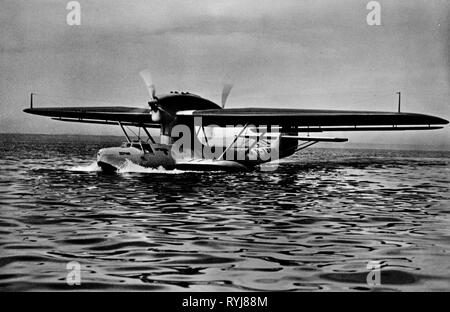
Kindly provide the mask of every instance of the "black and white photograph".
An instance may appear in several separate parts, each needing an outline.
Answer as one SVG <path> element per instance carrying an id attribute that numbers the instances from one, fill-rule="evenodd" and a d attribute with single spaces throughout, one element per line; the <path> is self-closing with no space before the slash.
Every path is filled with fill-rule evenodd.
<path id="1" fill-rule="evenodd" d="M 447 0 L 347 0 L 343 1 L 321 0 L 132 0 L 0 0 L 0 292 L 119 292 L 178 293 L 172 305 L 181 311 L 242 309 L 268 311 L 276 308 L 269 293 L 323 292 L 354 293 L 393 292 L 450 292 L 450 5 Z"/>

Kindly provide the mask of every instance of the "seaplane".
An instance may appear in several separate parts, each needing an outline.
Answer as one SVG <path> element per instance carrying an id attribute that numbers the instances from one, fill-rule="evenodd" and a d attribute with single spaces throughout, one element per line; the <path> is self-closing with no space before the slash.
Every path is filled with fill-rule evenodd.
<path id="1" fill-rule="evenodd" d="M 181 91 L 172 91 L 167 94 L 156 95 L 156 88 L 149 70 L 143 70 L 140 74 L 146 85 L 149 95 L 149 99 L 144 107 L 106 106 L 72 107 L 33 107 L 33 92 L 30 98 L 30 108 L 23 109 L 25 113 L 45 116 L 58 121 L 120 126 L 127 140 L 120 147 L 101 148 L 97 154 L 97 164 L 106 172 L 115 172 L 127 162 L 132 162 L 143 167 L 171 169 L 229 171 L 253 170 L 263 165 L 292 155 L 319 142 L 347 142 L 348 138 L 323 136 L 323 133 L 354 131 L 386 131 L 431 130 L 440 129 L 449 122 L 442 118 L 424 114 L 400 112 L 401 93 L 398 91 L 398 110 L 393 112 L 371 111 L 275 108 L 225 108 L 226 102 L 232 88 L 232 84 L 225 84 L 222 91 L 221 105 L 193 93 Z M 138 138 L 132 138 L 126 130 L 131 127 L 139 128 Z M 155 139 L 147 129 L 159 129 L 159 139 Z"/>

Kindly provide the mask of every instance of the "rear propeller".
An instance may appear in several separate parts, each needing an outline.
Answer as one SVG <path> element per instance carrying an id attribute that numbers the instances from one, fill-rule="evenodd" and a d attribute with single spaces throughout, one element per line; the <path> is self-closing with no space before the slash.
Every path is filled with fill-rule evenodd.
<path id="1" fill-rule="evenodd" d="M 230 93 L 232 88 L 233 88 L 233 84 L 225 83 L 227 84 L 224 84 L 222 92 L 222 108 L 224 108 L 228 97 Z"/>

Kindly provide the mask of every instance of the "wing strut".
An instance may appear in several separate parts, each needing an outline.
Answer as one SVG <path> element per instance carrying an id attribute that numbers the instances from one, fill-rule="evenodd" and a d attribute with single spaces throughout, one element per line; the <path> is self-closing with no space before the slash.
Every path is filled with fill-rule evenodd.
<path id="1" fill-rule="evenodd" d="M 267 129 L 263 129 L 263 130 L 259 136 L 258 134 L 255 138 L 255 141 L 249 146 L 248 151 L 249 151 L 259 142 L 261 138 L 267 134 Z"/>
<path id="2" fill-rule="evenodd" d="M 120 126 L 125 135 L 126 139 L 127 139 L 128 143 L 131 143 L 131 141 L 121 122 L 119 120 L 118 123 Z"/>
<path id="3" fill-rule="evenodd" d="M 217 160 L 222 160 L 224 155 L 226 154 L 226 153 L 234 144 L 245 130 L 247 129 L 248 123 L 246 123 L 242 130 L 241 130 L 237 136 L 235 136 L 234 140 L 228 146 L 220 156 Z"/>
<path id="4" fill-rule="evenodd" d="M 297 149 L 294 151 L 297 152 L 313 145 L 319 142 L 319 141 L 308 141 L 303 143 L 299 145 L 298 145 Z"/>
<path id="5" fill-rule="evenodd" d="M 205 142 L 207 145 L 208 147 L 209 145 L 209 144 L 207 136 L 203 125 L 202 124 L 202 129 L 205 141 Z"/>
<path id="6" fill-rule="evenodd" d="M 155 141 L 146 128 L 147 127 L 142 126 L 142 127 L 146 134 L 153 144 L 155 144 Z"/>

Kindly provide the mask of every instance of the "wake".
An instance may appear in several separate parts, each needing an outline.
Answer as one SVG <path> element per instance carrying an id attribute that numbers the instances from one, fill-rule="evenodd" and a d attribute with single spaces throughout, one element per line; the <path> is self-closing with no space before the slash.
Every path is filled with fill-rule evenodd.
<path id="1" fill-rule="evenodd" d="M 97 162 L 94 162 L 88 165 L 72 166 L 74 167 L 67 168 L 68 171 L 77 172 L 101 172 L 102 170 L 97 164 Z"/>
<path id="2" fill-rule="evenodd" d="M 134 173 L 165 174 L 181 174 L 186 172 L 188 171 L 180 170 L 176 169 L 168 170 L 161 166 L 160 166 L 156 168 L 152 168 L 144 167 L 134 163 L 128 159 L 127 158 L 120 168 L 116 172 L 120 174 Z"/>
<path id="3" fill-rule="evenodd" d="M 174 169 L 172 170 L 168 170 L 161 166 L 157 168 L 149 168 L 138 165 L 127 159 L 125 161 L 119 168 L 116 172 L 119 174 L 142 173 L 149 174 L 180 174 L 185 173 L 190 171 Z M 103 170 L 98 166 L 96 160 L 90 164 L 86 165 L 74 166 L 66 169 L 69 171 L 76 172 L 100 172 Z"/>

